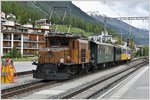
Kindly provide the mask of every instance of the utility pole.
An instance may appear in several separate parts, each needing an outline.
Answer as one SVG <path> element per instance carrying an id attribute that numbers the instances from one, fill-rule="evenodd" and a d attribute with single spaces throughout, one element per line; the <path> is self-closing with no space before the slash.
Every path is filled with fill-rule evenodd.
<path id="1" fill-rule="evenodd" d="M 106 43 L 106 16 L 104 14 L 104 43 Z"/>
<path id="2" fill-rule="evenodd" d="M 132 24 L 132 20 L 149 20 L 149 17 L 145 16 L 143 17 L 120 17 L 115 19 L 122 20 L 129 20 L 131 23 L 131 25 L 129 27 L 129 32 L 128 39 L 130 39 L 129 42 L 131 40 L 130 37 L 131 39 L 132 28 L 131 30 L 132 26 L 131 27 Z"/>
<path id="3" fill-rule="evenodd" d="M 59 9 L 60 10 L 64 10 L 64 14 L 63 14 L 62 18 L 58 16 L 56 16 L 60 18 L 58 19 L 61 19 L 59 24 L 62 24 L 66 16 L 67 12 L 69 13 L 68 8 L 69 7 L 57 6 L 55 8 L 54 6 L 50 14 L 48 21 L 50 21 L 52 17 L 52 15 L 56 14 L 55 11 Z M 58 26 L 59 25 L 56 25 L 55 32 L 57 32 Z"/>
<path id="4" fill-rule="evenodd" d="M 130 29 L 129 33 L 130 31 L 129 37 L 130 37 L 132 29 L 131 31 L 131 28 L 132 22 L 133 21 L 129 20 L 131 23 L 129 30 Z"/>
<path id="5" fill-rule="evenodd" d="M 71 32 L 70 31 L 71 25 L 69 25 L 67 33 Z"/>
<path id="6" fill-rule="evenodd" d="M 121 46 L 122 44 L 122 34 L 121 36 Z"/>
<path id="7" fill-rule="evenodd" d="M 147 16 L 143 16 L 145 17 L 121 17 L 115 18 L 113 19 L 124 20 L 149 20 L 149 17 Z"/>
<path id="8" fill-rule="evenodd" d="M 134 17 L 117 17 L 119 18 L 106 17 L 107 16 L 103 14 L 104 18 L 104 41 L 106 44 L 106 23 L 107 19 L 111 20 L 111 19 L 124 20 L 130 20 L 128 21 L 137 20 L 149 20 L 149 17 L 148 16 Z M 131 28 L 132 28 L 130 24 L 129 29 L 129 34 L 128 38 L 130 38 L 131 34 Z M 89 12 L 93 15 L 95 12 Z M 97 12 L 98 12 L 98 11 L 97 10 Z M 97 14 L 97 16 L 98 16 L 98 15 Z"/>

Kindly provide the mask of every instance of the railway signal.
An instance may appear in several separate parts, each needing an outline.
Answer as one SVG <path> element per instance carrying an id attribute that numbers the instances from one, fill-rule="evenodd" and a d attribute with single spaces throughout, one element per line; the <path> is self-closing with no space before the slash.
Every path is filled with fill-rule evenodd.
<path id="1" fill-rule="evenodd" d="M 131 46 L 130 45 L 130 39 L 128 37 L 127 42 L 127 47 Z"/>

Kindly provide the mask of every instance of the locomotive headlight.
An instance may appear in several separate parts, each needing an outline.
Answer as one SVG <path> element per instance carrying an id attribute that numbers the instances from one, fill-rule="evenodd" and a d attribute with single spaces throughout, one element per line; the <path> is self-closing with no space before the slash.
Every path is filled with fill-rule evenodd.
<path id="1" fill-rule="evenodd" d="M 61 58 L 60 61 L 60 63 L 64 63 L 64 58 Z"/>

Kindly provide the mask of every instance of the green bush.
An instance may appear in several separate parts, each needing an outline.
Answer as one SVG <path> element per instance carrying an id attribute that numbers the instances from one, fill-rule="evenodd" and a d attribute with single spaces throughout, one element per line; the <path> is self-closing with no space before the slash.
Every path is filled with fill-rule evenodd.
<path id="1" fill-rule="evenodd" d="M 8 57 L 11 58 L 21 58 L 22 57 L 21 52 L 16 49 L 16 47 L 13 47 L 11 51 L 3 56 L 6 58 Z"/>

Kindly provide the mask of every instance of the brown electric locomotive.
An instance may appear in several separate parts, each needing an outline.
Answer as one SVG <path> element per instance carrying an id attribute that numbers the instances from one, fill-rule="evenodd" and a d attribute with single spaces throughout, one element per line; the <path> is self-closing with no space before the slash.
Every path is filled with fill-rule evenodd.
<path id="1" fill-rule="evenodd" d="M 86 72 L 90 70 L 90 50 L 88 40 L 82 37 L 71 34 L 63 33 L 65 34 L 55 33 L 50 33 L 46 35 L 45 36 L 46 47 L 44 48 L 40 48 L 39 50 L 39 54 L 37 66 L 36 70 L 33 70 L 33 77 L 35 78 L 49 80 L 57 79 L 58 80 L 67 79 L 71 76 L 82 72 L 84 71 Z"/>

